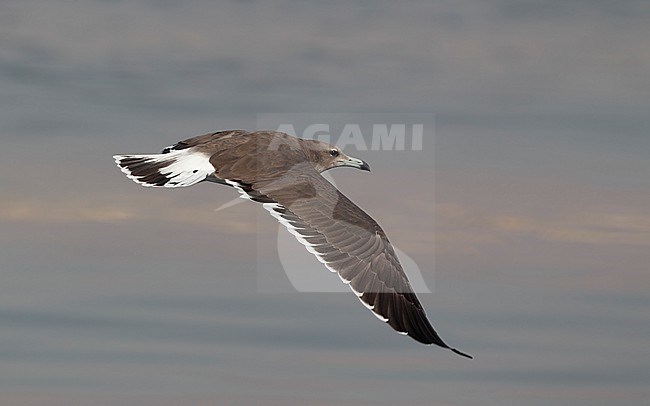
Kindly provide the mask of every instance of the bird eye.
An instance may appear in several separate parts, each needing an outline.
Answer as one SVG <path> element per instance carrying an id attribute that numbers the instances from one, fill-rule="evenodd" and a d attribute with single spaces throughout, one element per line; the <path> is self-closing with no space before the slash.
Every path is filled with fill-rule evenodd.
<path id="1" fill-rule="evenodd" d="M 332 157 L 337 157 L 339 155 L 339 151 L 335 149 L 331 149 L 330 152 L 329 152 Z"/>

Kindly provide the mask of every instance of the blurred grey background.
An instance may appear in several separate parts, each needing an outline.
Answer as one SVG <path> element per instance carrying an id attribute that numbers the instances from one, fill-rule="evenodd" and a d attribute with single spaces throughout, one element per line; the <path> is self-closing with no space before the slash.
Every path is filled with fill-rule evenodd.
<path id="1" fill-rule="evenodd" d="M 650 397 L 650 275 L 648 271 L 650 184 L 650 7 L 647 1 L 536 1 L 532 0 L 378 1 L 124 1 L 4 0 L 0 10 L 0 405 L 398 405 L 644 405 Z M 435 326 L 450 343 L 476 356 L 471 362 L 442 349 L 421 346 L 378 322 L 350 293 L 262 293 L 256 286 L 259 271 L 282 273 L 276 249 L 277 224 L 258 207 L 246 203 L 215 214 L 214 209 L 236 196 L 234 191 L 205 184 L 179 191 L 138 188 L 115 168 L 111 158 L 114 153 L 152 153 L 182 138 L 229 127 L 254 130 L 260 113 L 431 114 L 435 119 L 435 150 L 395 152 L 348 151 L 372 163 L 373 173 L 333 171 L 338 186 L 382 224 L 393 242 L 416 261 L 433 293 L 420 296 Z M 327 272 L 316 260 L 307 272 Z"/>

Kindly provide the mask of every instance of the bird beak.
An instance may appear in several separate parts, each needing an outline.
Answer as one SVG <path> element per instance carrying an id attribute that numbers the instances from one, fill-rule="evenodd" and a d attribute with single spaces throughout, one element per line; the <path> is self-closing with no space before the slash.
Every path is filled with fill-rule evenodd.
<path id="1" fill-rule="evenodd" d="M 370 167 L 367 162 L 364 161 L 357 158 L 350 157 L 346 157 L 348 158 L 341 162 L 341 166 L 347 166 L 352 167 L 366 171 L 370 171 Z"/>

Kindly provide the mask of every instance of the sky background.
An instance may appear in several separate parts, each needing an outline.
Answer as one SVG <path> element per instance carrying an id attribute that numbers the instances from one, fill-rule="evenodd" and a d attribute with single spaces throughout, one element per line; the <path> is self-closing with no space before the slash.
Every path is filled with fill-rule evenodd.
<path id="1" fill-rule="evenodd" d="M 2 405 L 397 405 L 644 405 L 650 397 L 650 273 L 648 269 L 650 241 L 650 7 L 646 1 L 457 0 L 436 2 L 346 1 L 116 1 L 10 0 L 0 2 L 0 399 Z M 332 171 L 339 188 L 380 222 L 394 244 L 416 262 L 433 293 L 420 295 L 434 326 L 449 343 L 476 356 L 473 362 L 397 335 L 369 314 L 351 293 L 299 293 L 284 279 L 277 251 L 278 225 L 261 207 L 244 203 L 219 212 L 213 210 L 237 196 L 235 191 L 207 183 L 183 190 L 158 190 L 138 187 L 115 168 L 111 156 L 117 153 L 152 153 L 183 138 L 221 129 L 256 129 L 258 114 L 377 114 L 391 119 L 410 114 L 432 117 L 423 151 L 346 151 L 371 163 L 374 172 Z M 280 289 L 265 289 L 263 275 L 276 275 Z M 328 272 L 315 259 L 305 272 Z"/>

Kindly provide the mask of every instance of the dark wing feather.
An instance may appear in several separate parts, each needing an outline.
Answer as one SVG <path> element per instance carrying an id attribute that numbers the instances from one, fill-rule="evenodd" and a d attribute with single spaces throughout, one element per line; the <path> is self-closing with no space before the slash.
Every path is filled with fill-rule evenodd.
<path id="1" fill-rule="evenodd" d="M 298 165 L 277 180 L 258 182 L 249 186 L 265 199 L 265 207 L 277 218 L 322 262 L 331 270 L 337 272 L 343 281 L 349 285 L 359 298 L 377 317 L 386 322 L 395 330 L 425 344 L 434 344 L 451 350 L 458 354 L 471 358 L 471 356 L 448 346 L 440 337 L 431 325 L 405 274 L 392 246 L 381 227 L 368 215 L 340 192 L 309 165 Z"/>

